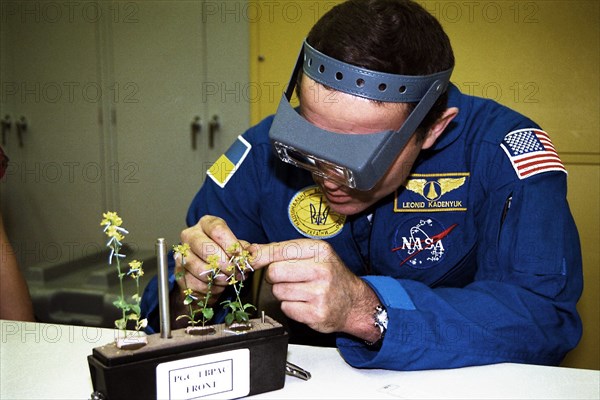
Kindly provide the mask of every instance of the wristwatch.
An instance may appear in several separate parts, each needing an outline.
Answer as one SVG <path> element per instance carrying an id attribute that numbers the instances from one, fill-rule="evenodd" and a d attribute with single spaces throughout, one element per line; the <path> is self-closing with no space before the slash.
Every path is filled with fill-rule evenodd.
<path id="1" fill-rule="evenodd" d="M 388 317 L 387 312 L 382 305 L 377 305 L 373 314 L 373 325 L 379 329 L 381 333 L 380 337 L 376 342 L 371 342 L 365 341 L 367 345 L 372 346 L 380 342 L 384 337 L 387 329 L 388 323 Z"/>

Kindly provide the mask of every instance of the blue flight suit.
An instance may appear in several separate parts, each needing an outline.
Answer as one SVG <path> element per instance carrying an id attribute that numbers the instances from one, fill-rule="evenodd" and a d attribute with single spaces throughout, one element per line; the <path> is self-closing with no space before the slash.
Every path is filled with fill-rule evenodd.
<path id="1" fill-rule="evenodd" d="M 459 107 L 459 113 L 433 147 L 420 154 L 405 184 L 361 215 L 343 216 L 330 212 L 308 172 L 281 162 L 274 156 L 268 136 L 272 116 L 246 132 L 212 168 L 206 181 L 192 203 L 187 216 L 187 225 L 194 225 L 205 213 L 223 217 L 238 238 L 254 243 L 276 242 L 305 237 L 321 238 L 330 243 L 349 269 L 364 279 L 378 295 L 389 316 L 387 332 L 379 347 L 369 346 L 359 339 L 346 335 L 337 335 L 336 345 L 347 362 L 356 367 L 407 370 L 448 368 L 504 362 L 557 365 L 579 341 L 583 329 L 575 306 L 582 292 L 582 264 L 578 234 L 566 200 L 566 171 L 553 155 L 551 142 L 533 121 L 495 102 L 462 94 L 455 86 L 449 85 L 449 106 Z M 150 325 L 157 329 L 156 282 L 147 287 L 143 300 L 143 311 L 149 313 Z"/>

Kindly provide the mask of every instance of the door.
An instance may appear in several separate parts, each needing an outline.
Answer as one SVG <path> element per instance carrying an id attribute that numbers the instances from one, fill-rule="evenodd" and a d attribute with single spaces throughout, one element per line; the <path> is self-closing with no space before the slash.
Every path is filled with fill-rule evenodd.
<path id="1" fill-rule="evenodd" d="M 130 23 L 112 23 L 107 42 L 111 44 L 106 50 L 112 53 L 107 57 L 113 59 L 111 85 L 121 91 L 118 101 L 110 104 L 113 119 L 110 130 L 113 143 L 108 154 L 119 173 L 114 182 L 116 186 L 114 204 L 130 230 L 128 242 L 138 248 L 152 249 L 157 238 L 164 237 L 170 245 L 178 242 L 187 208 L 204 177 L 203 169 L 209 153 L 207 146 L 207 109 L 201 98 L 202 83 L 205 78 L 205 29 L 202 19 L 202 3 L 185 1 L 127 2 L 135 11 L 135 19 Z M 192 138 L 192 123 L 198 123 L 202 129 Z"/>
<path id="2" fill-rule="evenodd" d="M 248 45 L 247 22 L 239 19 L 221 20 L 207 17 L 206 11 L 211 9 L 206 2 L 172 1 L 128 2 L 136 11 L 135 23 L 112 23 L 111 57 L 114 61 L 113 86 L 120 89 L 122 95 L 120 101 L 111 105 L 115 116 L 113 136 L 116 146 L 110 156 L 119 168 L 118 193 L 115 203 L 123 218 L 132 221 L 130 239 L 138 247 L 152 249 L 157 237 L 165 237 L 170 244 L 178 243 L 188 206 L 204 179 L 207 169 L 248 126 L 249 116 L 249 103 L 238 95 L 248 80 Z M 200 126 L 200 132 L 192 134 L 194 122 Z"/>
<path id="3" fill-rule="evenodd" d="M 21 266 L 28 266 L 43 262 L 63 262 L 99 248 L 98 241 L 100 236 L 95 228 L 99 213 L 106 205 L 106 170 L 102 153 L 101 106 L 105 94 L 103 84 L 98 75 L 97 25 L 88 2 L 80 2 L 70 16 L 60 3 L 28 2 L 2 3 L 2 46 L 0 52 L 2 70 L 0 116 L 10 120 L 10 129 L 6 134 L 2 145 L 10 159 L 8 170 L 0 185 L 2 213 L 8 233 Z M 17 135 L 17 122 L 22 136 Z"/>

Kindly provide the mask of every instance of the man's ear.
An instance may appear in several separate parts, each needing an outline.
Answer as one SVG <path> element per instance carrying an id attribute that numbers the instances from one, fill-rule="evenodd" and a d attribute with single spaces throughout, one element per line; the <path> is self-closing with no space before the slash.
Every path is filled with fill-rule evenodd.
<path id="1" fill-rule="evenodd" d="M 431 147 L 437 140 L 443 132 L 449 123 L 458 115 L 459 109 L 455 107 L 449 107 L 444 112 L 429 129 L 425 138 L 422 144 L 422 149 L 427 149 Z"/>

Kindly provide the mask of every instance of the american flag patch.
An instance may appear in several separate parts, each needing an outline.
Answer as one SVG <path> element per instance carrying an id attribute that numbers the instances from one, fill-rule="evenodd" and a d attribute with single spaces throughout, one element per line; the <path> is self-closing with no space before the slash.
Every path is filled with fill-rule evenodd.
<path id="1" fill-rule="evenodd" d="M 524 179 L 543 172 L 554 171 L 560 171 L 567 173 L 547 133 L 541 130 L 533 129 L 522 129 L 508 133 L 503 140 L 500 145 L 508 156 L 519 178 Z"/>

